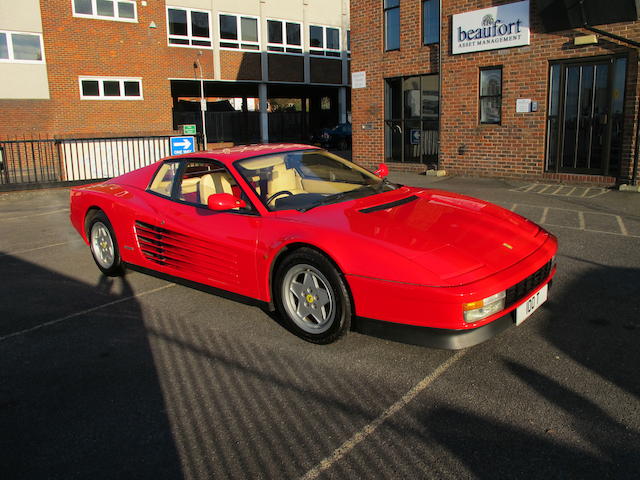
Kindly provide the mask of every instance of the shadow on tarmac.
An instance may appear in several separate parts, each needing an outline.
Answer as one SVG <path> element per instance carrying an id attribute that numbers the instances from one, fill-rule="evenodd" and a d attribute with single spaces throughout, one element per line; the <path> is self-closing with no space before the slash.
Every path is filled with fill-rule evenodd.
<path id="1" fill-rule="evenodd" d="M 219 331 L 216 335 L 195 323 L 167 316 L 166 312 L 144 309 L 135 298 L 0 342 L 0 462 L 5 478 L 198 478 L 297 478 L 398 399 L 382 385 L 362 374 L 346 376 L 341 372 L 327 372 L 324 366 L 271 346 L 242 340 Z M 567 444 L 545 435 L 461 409 L 422 403 L 389 420 L 385 426 L 402 441 L 391 449 L 384 437 L 360 447 L 366 465 L 347 457 L 326 473 L 328 477 L 369 472 L 371 478 L 415 475 L 422 447 L 434 449 L 441 455 L 452 455 L 464 467 L 461 471 L 452 463 L 447 474 L 458 477 L 468 474 L 481 478 L 636 478 L 640 457 L 640 433 L 620 423 L 586 397 L 534 369 L 516 361 L 502 359 L 503 372 L 516 378 L 551 406 L 564 412 L 584 444 Z M 543 330 L 544 337 L 567 356 L 638 398 L 637 367 L 640 363 L 638 307 L 628 299 L 639 299 L 640 270 L 595 266 L 562 290 L 562 299 L 549 304 L 552 319 Z M 0 299 L 6 310 L 1 336 L 85 309 L 135 295 L 126 277 L 115 279 L 100 277 L 95 287 L 14 257 L 4 257 L 1 261 Z M 412 411 L 414 428 L 405 428 L 403 416 Z M 373 398 L 380 411 L 366 406 Z M 583 307 L 576 309 L 574 299 L 581 299 Z M 403 452 L 398 456 L 392 454 L 393 448 Z M 377 461 L 383 468 L 370 469 Z"/>
<path id="2" fill-rule="evenodd" d="M 132 298 L 120 304 L 0 341 L 0 469 L 4 479 L 46 479 L 182 478 L 182 471 L 171 433 L 162 390 L 159 384 L 140 305 Z M 3 306 L 2 337 L 94 306 L 129 297 L 134 294 L 126 278 L 113 279 L 101 276 L 97 285 L 92 286 L 14 257 L 0 257 L 0 302 Z"/>

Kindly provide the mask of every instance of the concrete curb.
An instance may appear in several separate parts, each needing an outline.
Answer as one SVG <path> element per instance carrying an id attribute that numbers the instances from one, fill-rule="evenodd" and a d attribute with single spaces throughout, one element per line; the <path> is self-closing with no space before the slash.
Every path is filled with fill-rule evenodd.
<path id="1" fill-rule="evenodd" d="M 622 184 L 618 187 L 620 191 L 624 191 L 631 192 L 640 193 L 640 185 L 634 185 L 636 186 L 626 184 Z"/>

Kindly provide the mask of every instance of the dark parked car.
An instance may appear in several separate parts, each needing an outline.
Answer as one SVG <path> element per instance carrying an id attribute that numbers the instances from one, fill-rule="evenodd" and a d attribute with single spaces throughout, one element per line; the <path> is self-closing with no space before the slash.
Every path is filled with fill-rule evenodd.
<path id="1" fill-rule="evenodd" d="M 352 128 L 351 123 L 345 122 L 347 123 L 341 123 L 332 128 L 326 128 L 321 131 L 319 135 L 314 136 L 313 143 L 318 144 L 325 148 L 336 148 L 339 150 L 346 150 L 351 147 L 352 135 Z"/>

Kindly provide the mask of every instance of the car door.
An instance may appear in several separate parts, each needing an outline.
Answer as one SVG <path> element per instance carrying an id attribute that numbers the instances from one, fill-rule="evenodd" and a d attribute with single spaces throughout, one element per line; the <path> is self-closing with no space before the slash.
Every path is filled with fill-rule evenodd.
<path id="1" fill-rule="evenodd" d="M 258 296 L 256 265 L 256 248 L 261 219 L 228 170 L 218 162 L 211 160 L 190 159 L 180 170 L 172 194 L 160 216 L 160 224 L 164 238 L 163 253 L 166 273 L 211 286 L 254 298 Z M 229 193 L 247 202 L 247 207 L 226 211 L 212 211 L 207 206 L 207 197 L 213 193 Z"/>

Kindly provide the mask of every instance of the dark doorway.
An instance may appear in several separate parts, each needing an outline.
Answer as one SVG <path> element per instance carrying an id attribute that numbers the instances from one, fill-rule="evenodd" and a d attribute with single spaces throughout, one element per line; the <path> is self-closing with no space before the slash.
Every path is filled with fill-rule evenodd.
<path id="1" fill-rule="evenodd" d="M 587 61 L 574 61 L 552 64 L 550 69 L 549 100 L 547 123 L 547 137 L 546 170 L 553 172 L 578 173 L 600 175 L 613 175 L 618 173 L 622 143 L 624 92 L 627 58 L 606 57 Z"/>
<path id="2" fill-rule="evenodd" d="M 398 78 L 391 78 L 385 80 L 385 160 L 394 162 L 437 164 L 439 136 L 438 118 L 439 114 L 439 87 L 438 74 Z"/>

